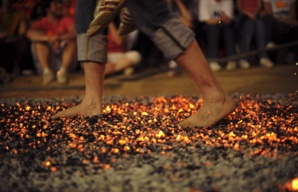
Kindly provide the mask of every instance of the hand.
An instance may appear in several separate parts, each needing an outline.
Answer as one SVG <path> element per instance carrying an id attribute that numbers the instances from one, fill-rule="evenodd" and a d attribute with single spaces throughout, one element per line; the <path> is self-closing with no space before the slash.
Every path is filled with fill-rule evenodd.
<path id="1" fill-rule="evenodd" d="M 256 15 L 251 13 L 247 13 L 247 15 L 251 20 L 255 20 L 256 19 Z"/>
<path id="2" fill-rule="evenodd" d="M 58 36 L 48 36 L 48 41 L 51 45 L 52 44 L 59 40 Z"/>
<path id="3" fill-rule="evenodd" d="M 60 42 L 58 36 L 49 36 L 48 38 L 48 42 L 54 50 L 55 50 L 59 49 L 60 45 Z"/>
<path id="4" fill-rule="evenodd" d="M 228 24 L 231 22 L 230 16 L 229 18 L 225 13 L 222 13 L 221 15 L 221 19 L 220 19 L 223 23 Z"/>

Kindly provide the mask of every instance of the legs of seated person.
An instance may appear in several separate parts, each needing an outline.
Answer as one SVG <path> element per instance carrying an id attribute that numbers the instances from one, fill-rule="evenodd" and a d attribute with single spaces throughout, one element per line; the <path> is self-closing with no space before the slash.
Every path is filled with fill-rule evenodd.
<path id="1" fill-rule="evenodd" d="M 263 20 L 261 19 L 256 19 L 255 23 L 256 27 L 256 44 L 258 49 L 264 49 L 266 46 L 266 39 L 265 34 L 266 36 L 265 29 L 265 25 Z M 259 54 L 259 58 L 260 64 L 262 67 L 268 68 L 272 68 L 274 64 L 272 62 L 269 58 L 267 52 L 263 52 Z"/>
<path id="2" fill-rule="evenodd" d="M 176 19 L 170 14 L 165 1 L 155 0 L 147 1 L 131 0 L 127 2 L 127 6 L 130 11 L 135 24 L 145 33 L 150 36 L 153 41 L 164 54 L 166 58 L 173 59 L 183 68 L 187 71 L 200 90 L 204 101 L 203 107 L 195 114 L 180 124 L 183 126 L 195 127 L 196 126 L 208 126 L 212 125 L 234 110 L 234 103 L 230 97 L 224 92 L 222 88 L 213 75 L 207 62 L 198 45 L 194 39 L 194 35 L 191 30 L 186 27 L 177 19 Z M 88 69 L 91 68 L 89 63 L 84 63 L 85 75 L 91 82 L 86 82 L 86 94 L 81 104 L 71 109 L 59 113 L 54 117 L 60 117 L 71 116 L 80 114 L 85 115 L 93 115 L 101 113 L 102 87 L 104 72 L 103 60 L 92 64 L 94 68 L 93 73 L 96 71 L 98 72 L 96 76 L 90 76 Z M 94 110 L 89 107 L 93 105 L 90 101 L 94 101 L 98 109 L 97 113 L 92 113 L 97 110 Z M 103 49 L 100 54 L 106 54 Z M 90 100 L 85 100 L 86 97 L 90 97 Z M 86 14 L 79 13 L 82 16 L 86 16 Z M 81 0 L 84 4 L 87 0 Z M 88 114 L 88 110 L 94 111 Z M 80 44 L 78 44 L 79 48 L 80 50 Z"/>
<path id="3" fill-rule="evenodd" d="M 266 46 L 266 42 L 264 21 L 262 19 L 258 19 L 252 20 L 246 19 L 244 22 L 241 34 L 242 39 L 241 37 L 240 47 L 242 52 L 248 52 L 252 43 L 253 35 L 255 35 L 257 49 L 264 49 Z M 263 53 L 259 54 L 260 62 L 261 66 L 268 68 L 269 68 L 273 67 L 273 63 L 269 60 L 268 55 L 266 52 L 261 52 Z M 244 69 L 248 68 L 251 65 L 245 60 L 241 60 L 240 63 L 240 67 Z"/>
<path id="4" fill-rule="evenodd" d="M 209 57 L 212 58 L 218 58 L 219 52 L 219 40 L 221 36 L 220 34 L 223 33 L 223 38 L 226 52 L 227 56 L 230 56 L 235 54 L 235 45 L 232 26 L 227 24 L 223 24 L 219 25 L 215 24 L 216 25 L 207 25 L 207 35 L 208 39 Z M 213 61 L 209 63 L 211 68 L 214 72 L 221 70 L 221 66 L 218 62 Z"/>
<path id="5" fill-rule="evenodd" d="M 105 75 L 116 73 L 124 70 L 130 67 L 132 67 L 138 64 L 141 60 L 141 54 L 137 51 L 126 51 L 128 52 L 120 53 L 109 53 L 108 56 L 108 62 L 106 65 Z"/>
<path id="6" fill-rule="evenodd" d="M 54 80 L 56 71 L 59 70 L 57 73 L 57 79 L 59 83 L 65 83 L 68 81 L 67 72 L 72 69 L 76 68 L 75 64 L 76 62 L 74 61 L 75 55 L 76 45 L 75 41 L 70 41 L 65 43 L 66 44 L 57 51 L 53 50 L 51 46 L 46 43 L 42 43 L 36 42 L 33 43 L 33 49 L 32 49 L 35 60 L 36 70 L 37 68 L 38 73 L 43 75 L 43 84 L 47 84 Z"/>
<path id="7" fill-rule="evenodd" d="M 227 56 L 231 56 L 235 54 L 236 53 L 235 46 L 234 33 L 233 29 L 231 25 L 224 25 L 223 27 L 224 39 L 226 54 Z"/>
<path id="8" fill-rule="evenodd" d="M 243 21 L 242 28 L 241 26 L 239 45 L 240 43 L 240 49 L 242 53 L 247 52 L 250 50 L 250 46 L 252 42 L 253 36 L 255 32 L 255 27 L 253 21 L 249 19 L 247 19 Z M 245 59 L 241 59 L 239 63 L 240 67 L 240 68 L 245 69 L 250 68 L 250 63 Z"/>
<path id="9" fill-rule="evenodd" d="M 58 72 L 57 73 L 57 81 L 60 83 L 67 83 L 68 81 L 68 72 L 73 66 L 74 60 L 76 53 L 76 41 L 74 40 L 70 40 L 66 42 L 65 43 L 62 53 L 62 57 L 61 66 Z M 74 67 L 76 67 L 75 65 Z"/>
<path id="10" fill-rule="evenodd" d="M 36 59 L 40 65 L 41 66 L 36 66 L 36 67 L 40 73 L 41 72 L 46 69 L 50 69 L 50 50 L 49 46 L 45 43 L 38 42 L 34 42 L 33 45 L 33 53 Z"/>
<path id="11" fill-rule="evenodd" d="M 209 57 L 212 58 L 216 58 L 218 57 L 219 49 L 219 29 L 220 31 L 219 25 L 207 25 L 207 42 Z"/>

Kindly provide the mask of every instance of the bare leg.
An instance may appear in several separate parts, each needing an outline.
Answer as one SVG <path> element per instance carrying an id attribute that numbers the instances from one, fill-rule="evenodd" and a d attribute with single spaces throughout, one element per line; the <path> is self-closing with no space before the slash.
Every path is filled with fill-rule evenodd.
<path id="1" fill-rule="evenodd" d="M 118 63 L 107 63 L 105 74 L 111 74 L 119 72 L 124 70 L 127 69 L 127 68 L 135 65 L 134 61 L 133 61 L 129 58 L 125 56 L 121 57 L 117 62 Z"/>
<path id="2" fill-rule="evenodd" d="M 208 64 L 197 43 L 195 41 L 185 50 L 186 51 L 174 60 L 183 68 L 184 68 L 194 81 L 199 88 L 202 94 L 203 101 L 203 105 L 200 110 L 190 117 L 184 121 L 180 123 L 181 126 L 188 127 L 201 127 L 210 126 L 214 124 L 233 111 L 235 107 L 235 103 L 224 91 L 214 76 Z"/>
<path id="3" fill-rule="evenodd" d="M 67 42 L 63 50 L 62 59 L 62 65 L 61 65 L 59 70 L 57 73 L 57 79 L 58 83 L 64 84 L 68 82 L 69 80 L 68 73 L 69 69 L 73 63 L 76 52 L 76 42 L 75 40 L 71 40 Z"/>
<path id="4" fill-rule="evenodd" d="M 71 63 L 72 65 L 72 62 L 76 53 L 76 41 L 72 40 L 74 41 L 68 41 L 65 48 L 64 47 L 62 58 L 62 65 L 66 70 L 69 69 L 70 65 Z"/>
<path id="5" fill-rule="evenodd" d="M 105 65 L 92 62 L 84 62 L 83 64 L 85 76 L 85 95 L 83 101 L 78 105 L 74 107 L 60 112 L 53 116 L 52 115 L 52 119 L 54 119 L 64 117 L 70 117 L 80 115 L 85 116 L 89 116 L 98 115 L 102 113 L 102 101 L 103 87 L 104 77 Z"/>
<path id="6" fill-rule="evenodd" d="M 54 76 L 54 72 L 51 70 L 49 61 L 51 48 L 46 44 L 44 43 L 40 43 L 36 42 L 35 44 L 34 42 L 34 51 L 38 61 L 41 66 L 43 78 L 43 84 L 46 85 L 53 81 L 55 77 Z"/>
<path id="7" fill-rule="evenodd" d="M 49 69 L 49 56 L 50 52 L 49 48 L 46 44 L 42 43 L 36 43 L 38 42 L 34 43 L 34 48 L 35 54 L 39 62 L 40 63 L 43 70 L 45 69 Z"/>

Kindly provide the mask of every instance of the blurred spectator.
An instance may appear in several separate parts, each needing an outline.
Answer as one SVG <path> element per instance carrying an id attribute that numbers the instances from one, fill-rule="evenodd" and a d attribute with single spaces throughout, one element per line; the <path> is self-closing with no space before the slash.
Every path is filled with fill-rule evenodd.
<path id="1" fill-rule="evenodd" d="M 63 12 L 63 13 L 65 16 L 69 16 L 74 17 L 75 4 L 75 0 L 62 0 Z"/>
<path id="2" fill-rule="evenodd" d="M 13 4 L 13 8 L 20 11 L 24 11 L 27 18 L 28 19 L 30 19 L 30 16 L 37 2 L 41 1 L 39 0 L 18 0 Z"/>
<path id="3" fill-rule="evenodd" d="M 183 24 L 190 28 L 193 28 L 193 24 L 192 17 L 190 13 L 182 1 L 183 0 L 167 0 L 167 3 L 169 8 L 171 12 L 181 20 Z M 173 76 L 177 74 L 181 70 L 178 66 L 176 62 L 173 60 L 171 60 L 168 64 L 170 69 L 169 74 L 171 76 Z"/>
<path id="4" fill-rule="evenodd" d="M 271 33 L 269 33 L 269 42 L 273 42 L 275 44 L 283 44 L 291 42 L 298 40 L 298 23 L 296 9 L 297 7 L 296 0 L 264 0 L 265 8 L 266 13 L 270 16 L 266 18 L 266 26 L 271 29 Z M 297 46 L 293 47 L 279 51 L 276 58 L 281 58 L 282 62 L 295 63 L 297 59 L 297 54 L 298 50 Z M 268 43 L 269 46 L 273 43 Z"/>
<path id="5" fill-rule="evenodd" d="M 1 0 L 0 11 L 0 47 L 1 59 L 0 80 L 2 83 L 6 83 L 12 78 L 16 76 L 20 71 L 22 59 L 23 59 L 25 55 L 28 48 L 28 41 L 26 41 L 25 34 L 27 30 L 26 19 L 24 12 L 15 10 L 12 6 L 13 4 L 13 0 Z"/>
<path id="6" fill-rule="evenodd" d="M 43 75 L 43 84 L 47 84 L 54 80 L 55 76 L 55 72 L 57 72 L 56 76 L 58 82 L 63 84 L 68 82 L 68 72 L 77 68 L 76 55 L 76 33 L 74 27 L 74 21 L 72 17 L 67 16 L 63 16 L 62 5 L 60 1 L 56 0 L 48 0 L 46 5 L 45 5 L 47 13 L 46 17 L 44 17 L 32 24 L 28 31 L 27 35 L 32 42 L 32 50 L 33 56 L 35 60 L 35 65 L 38 73 Z"/>
<path id="7" fill-rule="evenodd" d="M 239 43 L 241 52 L 248 52 L 251 48 L 253 39 L 254 38 L 257 49 L 264 49 L 266 46 L 265 28 L 264 21 L 261 16 L 262 6 L 262 0 L 237 0 L 237 4 L 238 14 L 236 18 L 236 26 L 238 30 L 239 28 L 240 34 Z M 259 62 L 262 67 L 269 68 L 273 68 L 273 63 L 268 57 L 267 52 L 263 52 L 259 54 Z M 239 64 L 241 69 L 246 69 L 250 67 L 250 63 L 246 59 L 242 59 Z"/>
<path id="8" fill-rule="evenodd" d="M 125 41 L 125 37 L 123 36 L 119 36 L 117 32 L 117 28 L 114 22 L 113 22 L 109 24 L 108 29 L 108 53 L 107 58 L 108 56 L 108 62 L 106 65 L 105 74 L 108 75 L 114 74 L 123 71 L 125 75 L 130 75 L 134 72 L 133 66 L 137 65 L 141 60 L 141 54 L 137 51 L 127 51 L 126 48 Z"/>
<path id="9" fill-rule="evenodd" d="M 230 56 L 235 54 L 235 45 L 233 25 L 233 19 L 234 15 L 233 13 L 234 9 L 233 0 L 199 0 L 199 20 L 205 23 L 204 30 L 206 30 L 207 38 L 207 42 L 209 57 L 211 59 L 210 66 L 213 71 L 217 71 L 221 70 L 221 65 L 217 62 L 211 60 L 218 58 L 219 54 L 219 49 L 220 39 L 224 40 L 226 56 Z M 226 68 L 228 70 L 232 70 L 236 68 L 237 63 L 233 60 L 234 61 L 228 61 Z"/>
<path id="10" fill-rule="evenodd" d="M 271 16 L 270 19 L 266 20 L 267 27 L 273 28 L 272 29 L 272 37 L 268 41 L 272 41 L 277 44 L 287 43 L 289 42 L 298 40 L 298 23 L 296 9 L 296 0 L 263 0 L 266 13 Z"/>

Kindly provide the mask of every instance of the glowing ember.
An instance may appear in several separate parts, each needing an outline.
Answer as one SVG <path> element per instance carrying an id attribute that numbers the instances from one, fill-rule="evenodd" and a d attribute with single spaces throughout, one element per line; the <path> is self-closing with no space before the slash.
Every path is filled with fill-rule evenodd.
<path id="1" fill-rule="evenodd" d="M 292 182 L 291 186 L 293 190 L 298 190 L 298 178 L 296 178 L 292 180 Z"/>
<path id="2" fill-rule="evenodd" d="M 51 166 L 51 162 L 50 161 L 46 161 L 45 164 L 46 168 L 47 167 Z"/>

